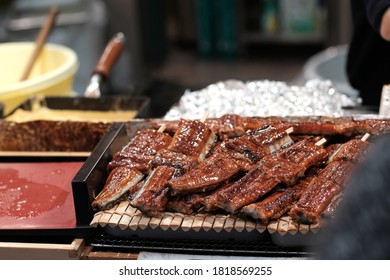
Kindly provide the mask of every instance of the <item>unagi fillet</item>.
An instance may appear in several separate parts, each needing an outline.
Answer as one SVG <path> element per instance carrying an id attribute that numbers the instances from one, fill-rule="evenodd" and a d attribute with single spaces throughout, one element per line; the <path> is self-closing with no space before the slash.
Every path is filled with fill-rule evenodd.
<path id="1" fill-rule="evenodd" d="M 223 182 L 230 179 L 240 171 L 240 167 L 234 161 L 219 153 L 211 155 L 207 160 L 202 162 L 190 171 L 179 177 L 170 180 L 169 184 L 172 190 L 171 195 L 187 194 L 191 193 L 208 191 L 213 189 Z"/>
<path id="2" fill-rule="evenodd" d="M 119 166 L 129 166 L 137 169 L 144 173 L 148 173 L 150 169 L 150 162 L 158 151 L 167 147 L 171 143 L 172 139 L 167 133 L 160 132 L 152 129 L 148 129 L 140 131 L 124 148 L 118 152 L 114 154 L 113 159 L 109 163 L 107 167 L 109 171 Z"/>
<path id="3" fill-rule="evenodd" d="M 327 151 L 321 145 L 319 146 L 309 139 L 305 139 L 296 143 L 288 148 L 280 151 L 278 154 L 279 157 L 288 161 L 292 163 L 299 164 L 302 168 L 307 169 L 317 163 L 319 163 L 327 159 L 328 155 Z"/>
<path id="4" fill-rule="evenodd" d="M 171 143 L 172 139 L 167 133 L 161 132 L 151 129 L 147 129 L 139 132 L 137 134 L 126 146 L 122 148 L 122 150 L 114 154 L 113 160 L 117 160 L 127 158 L 129 154 L 131 156 L 135 154 L 154 155 L 160 150 L 165 148 Z"/>
<path id="5" fill-rule="evenodd" d="M 124 166 L 133 168 L 138 170 L 143 173 L 149 173 L 151 166 L 151 162 L 155 157 L 154 155 L 140 154 L 132 154 L 128 153 L 125 158 L 118 159 L 116 160 L 112 160 L 108 163 L 107 168 L 108 171 L 110 171 L 117 167 L 122 167 Z"/>
<path id="6" fill-rule="evenodd" d="M 270 174 L 274 174 L 280 181 L 288 185 L 292 185 L 296 183 L 297 180 L 303 176 L 307 168 L 298 164 L 294 163 L 282 158 L 277 155 L 273 154 L 265 157 L 257 164 L 257 168 L 260 168 Z"/>
<path id="7" fill-rule="evenodd" d="M 175 195 L 182 193 L 189 193 L 209 191 L 213 190 L 221 183 L 232 178 L 241 171 L 247 171 L 253 168 L 254 164 L 266 155 L 274 151 L 274 149 L 279 148 L 292 141 L 288 134 L 285 130 L 281 131 L 277 129 L 269 128 L 257 130 L 234 139 L 225 140 L 215 151 L 213 155 L 208 158 L 203 162 L 187 173 L 170 181 L 170 185 L 172 189 L 172 194 Z M 270 134 L 270 140 L 266 137 Z"/>
<path id="8" fill-rule="evenodd" d="M 120 166 L 111 171 L 102 190 L 95 199 L 92 203 L 93 208 L 102 210 L 107 209 L 112 205 L 123 198 L 126 194 L 130 192 L 132 188 L 136 186 L 137 183 L 141 181 L 144 175 L 136 169 L 124 166 Z"/>
<path id="9" fill-rule="evenodd" d="M 244 206 L 254 202 L 267 193 L 282 181 L 260 168 L 256 167 L 251 170 L 243 177 L 236 181 L 219 188 L 204 199 L 205 211 L 211 211 L 220 208 L 230 213 L 234 213 L 239 209 Z"/>
<path id="10" fill-rule="evenodd" d="M 297 181 L 311 165 L 323 160 L 327 157 L 327 152 L 322 146 L 318 146 L 308 140 L 303 140 L 275 154 L 266 156 L 259 162 L 255 168 L 251 170 L 243 177 L 237 181 L 218 189 L 207 198 L 205 200 L 205 205 L 206 209 L 220 208 L 230 213 L 234 213 L 242 207 L 255 202 L 270 191 L 280 183 L 291 185 Z"/>
<path id="11" fill-rule="evenodd" d="M 390 132 L 390 119 L 360 119 L 348 117 L 337 118 L 323 117 L 291 117 L 287 118 L 281 117 L 241 117 L 239 123 L 239 127 L 235 136 L 239 136 L 243 127 L 244 131 L 253 130 L 269 125 L 274 127 L 283 128 L 294 127 L 294 134 L 313 135 L 344 135 L 350 137 L 350 136 L 368 133 L 372 135 L 377 135 Z M 220 138 L 224 139 L 225 132 L 218 130 L 224 125 L 219 118 L 210 118 L 205 121 Z M 157 128 L 163 124 L 167 126 L 166 131 L 175 132 L 178 125 L 178 121 L 152 121 L 151 126 Z M 229 130 L 231 131 L 229 135 L 234 135 L 235 128 L 230 125 Z M 222 136 L 218 134 L 222 132 Z"/>
<path id="12" fill-rule="evenodd" d="M 130 205 L 139 209 L 144 213 L 154 216 L 159 214 L 164 210 L 169 198 L 169 189 L 167 186 L 168 181 L 171 179 L 175 172 L 175 169 L 170 167 L 164 166 L 158 166 L 151 172 L 143 183 L 141 187 L 130 199 Z"/>
<path id="13" fill-rule="evenodd" d="M 164 149 L 159 151 L 158 151 L 156 155 L 150 162 L 151 168 L 155 168 L 162 165 L 171 167 L 176 169 L 176 173 L 175 177 L 182 175 L 190 170 L 198 164 L 198 159 L 192 156 L 188 156 L 182 153 L 172 151 Z"/>
<path id="14" fill-rule="evenodd" d="M 265 127 L 251 131 L 244 135 L 242 137 L 247 139 L 257 145 L 260 146 L 267 151 L 267 154 L 270 154 L 281 149 L 281 148 L 286 147 L 292 144 L 293 142 L 289 135 L 290 130 L 286 128 L 277 128 L 269 126 Z"/>
<path id="15" fill-rule="evenodd" d="M 330 158 L 330 161 L 335 161 L 344 160 L 356 163 L 358 163 L 362 161 L 365 155 L 369 145 L 369 143 L 365 141 L 362 141 L 358 139 L 354 139 L 347 142 L 349 144 L 345 145 L 340 145 L 340 146 L 333 154 Z"/>
<path id="16" fill-rule="evenodd" d="M 203 161 L 206 157 L 212 146 L 216 140 L 216 136 L 211 130 L 210 128 L 200 121 L 192 120 L 181 119 L 179 123 L 178 128 L 175 133 L 170 144 L 167 149 L 172 151 L 182 153 L 188 156 L 193 156 L 198 158 L 199 162 Z"/>
<path id="17" fill-rule="evenodd" d="M 263 224 L 267 224 L 271 219 L 277 219 L 290 210 L 292 206 L 301 196 L 304 190 L 306 189 L 310 182 L 314 177 L 309 177 L 301 180 L 295 185 L 275 192 L 263 200 L 259 202 L 250 204 L 242 208 L 241 212 L 247 216 L 251 217 L 256 220 L 260 220 Z"/>
<path id="18" fill-rule="evenodd" d="M 203 206 L 203 200 L 205 196 L 204 192 L 199 194 L 193 194 L 173 197 L 169 200 L 166 206 L 165 210 L 169 212 L 180 213 L 187 215 L 193 214 Z"/>
<path id="19" fill-rule="evenodd" d="M 345 161 L 335 161 L 328 164 L 328 165 L 310 184 L 297 203 L 292 208 L 288 214 L 294 219 L 304 223 L 313 224 L 319 222 L 321 213 L 327 208 L 334 196 L 340 193 L 343 189 L 343 184 L 349 176 L 353 167 L 352 163 Z"/>
<path id="20" fill-rule="evenodd" d="M 322 171 L 315 180 L 313 180 L 303 195 L 290 211 L 290 216 L 297 220 L 306 223 L 315 223 L 319 222 L 321 215 L 331 203 L 335 196 L 341 193 L 347 180 L 352 172 L 356 163 L 361 161 L 369 145 L 366 141 L 353 139 L 345 143 L 338 149 L 334 153 L 330 158 L 331 162 Z"/>
<path id="21" fill-rule="evenodd" d="M 324 211 L 321 214 L 321 218 L 329 219 L 334 217 L 336 209 L 338 208 L 343 198 L 343 193 L 341 192 L 333 197 L 331 201 Z"/>
<path id="22" fill-rule="evenodd" d="M 239 138 L 230 139 L 222 143 L 213 153 L 220 153 L 225 155 L 229 158 L 233 160 L 240 166 L 241 170 L 247 171 L 253 168 L 256 163 L 262 158 L 269 153 L 268 151 L 262 147 L 254 144 L 254 143 L 243 137 L 237 137 Z"/>
<path id="23" fill-rule="evenodd" d="M 225 114 L 219 118 L 219 126 L 217 132 L 220 138 L 222 139 L 226 139 L 243 135 L 245 133 L 246 129 L 243 127 L 242 118 L 241 116 L 234 114 Z"/>

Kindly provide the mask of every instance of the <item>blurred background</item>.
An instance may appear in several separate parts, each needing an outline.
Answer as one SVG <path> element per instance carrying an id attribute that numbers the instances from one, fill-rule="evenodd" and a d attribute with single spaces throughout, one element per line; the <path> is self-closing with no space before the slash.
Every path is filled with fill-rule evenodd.
<path id="1" fill-rule="evenodd" d="M 340 89 L 348 93 L 352 92 L 345 80 L 344 66 L 345 60 L 345 50 L 351 35 L 351 23 L 349 1 L 293 0 L 106 0 L 1 0 L 0 5 L 0 42 L 23 41 L 34 41 L 50 7 L 56 5 L 61 10 L 56 25 L 49 38 L 49 42 L 61 44 L 72 48 L 78 54 L 79 66 L 74 82 L 74 91 L 83 94 L 92 71 L 106 44 L 115 33 L 122 32 L 126 35 L 126 44 L 124 52 L 115 66 L 105 87 L 103 95 L 118 94 L 145 95 L 151 97 L 151 110 L 154 117 L 162 116 L 180 97 L 186 89 L 196 90 L 221 80 L 236 79 L 244 81 L 265 79 L 283 81 L 293 84 L 301 84 L 317 75 L 321 75 L 334 81 Z"/>

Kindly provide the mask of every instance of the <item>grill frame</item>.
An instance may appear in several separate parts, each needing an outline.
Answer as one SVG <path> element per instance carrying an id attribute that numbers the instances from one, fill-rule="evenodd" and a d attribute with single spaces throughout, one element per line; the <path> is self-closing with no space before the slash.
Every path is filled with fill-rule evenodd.
<path id="1" fill-rule="evenodd" d="M 172 239 L 142 238 L 135 236 L 124 238 L 120 238 L 104 233 L 95 236 L 89 240 L 93 252 L 137 253 L 144 251 L 165 253 L 186 254 L 214 255 L 233 256 L 249 256 L 281 258 L 311 258 L 315 255 L 310 248 L 306 246 L 285 246 L 276 244 L 270 235 L 264 236 L 262 240 L 252 241 L 222 240 L 188 239 Z"/>

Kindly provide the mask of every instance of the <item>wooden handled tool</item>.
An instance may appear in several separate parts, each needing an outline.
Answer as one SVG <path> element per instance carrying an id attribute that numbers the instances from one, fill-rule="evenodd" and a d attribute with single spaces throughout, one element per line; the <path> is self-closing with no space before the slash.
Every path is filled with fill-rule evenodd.
<path id="1" fill-rule="evenodd" d="M 110 40 L 92 73 L 92 76 L 90 82 L 85 91 L 84 96 L 89 97 L 94 97 L 96 98 L 101 96 L 100 87 L 104 80 L 108 77 L 111 70 L 124 48 L 125 37 L 123 33 L 118 33 Z"/>
<path id="2" fill-rule="evenodd" d="M 23 81 L 27 79 L 33 67 L 35 62 L 39 55 L 55 23 L 56 18 L 60 10 L 56 7 L 52 7 L 49 12 L 45 22 L 41 29 L 35 42 L 35 46 L 34 50 L 22 75 L 20 80 Z"/>

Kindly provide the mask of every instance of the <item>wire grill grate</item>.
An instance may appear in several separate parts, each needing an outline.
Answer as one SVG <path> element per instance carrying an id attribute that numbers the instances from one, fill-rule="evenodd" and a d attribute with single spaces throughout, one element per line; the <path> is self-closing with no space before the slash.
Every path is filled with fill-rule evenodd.
<path id="1" fill-rule="evenodd" d="M 207 255 L 209 254 L 257 256 L 278 257 L 309 257 L 313 255 L 307 248 L 299 246 L 289 247 L 280 246 L 276 244 L 268 237 L 258 241 L 247 241 L 249 242 L 230 240 L 198 240 L 166 239 L 162 240 L 156 239 L 142 239 L 137 237 L 133 237 L 124 239 L 114 237 L 107 234 L 100 234 L 89 241 L 94 251 L 134 252 L 146 251 L 172 253 L 187 253 Z"/>

